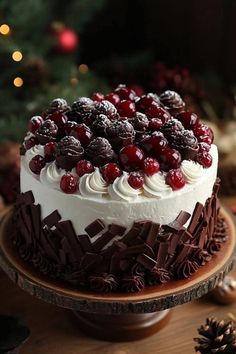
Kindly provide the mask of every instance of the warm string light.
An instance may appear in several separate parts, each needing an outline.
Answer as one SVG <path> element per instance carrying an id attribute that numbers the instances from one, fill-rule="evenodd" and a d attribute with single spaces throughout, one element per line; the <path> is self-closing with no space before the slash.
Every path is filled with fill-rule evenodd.
<path id="1" fill-rule="evenodd" d="M 14 51 L 12 54 L 12 59 L 17 62 L 21 61 L 23 57 L 22 53 L 19 51 Z"/>
<path id="2" fill-rule="evenodd" d="M 86 74 L 88 71 L 89 70 L 88 65 L 84 64 L 80 64 L 78 68 L 79 72 L 83 74 Z"/>
<path id="3" fill-rule="evenodd" d="M 6 24 L 2 24 L 0 27 L 0 34 L 5 35 L 11 34 L 10 33 L 10 27 Z"/>
<path id="4" fill-rule="evenodd" d="M 70 80 L 71 85 L 73 86 L 77 86 L 78 82 L 79 82 L 78 78 L 74 77 L 73 76 Z"/>
<path id="5" fill-rule="evenodd" d="M 23 79 L 20 77 L 16 77 L 13 81 L 14 86 L 17 87 L 21 87 L 23 84 Z"/>

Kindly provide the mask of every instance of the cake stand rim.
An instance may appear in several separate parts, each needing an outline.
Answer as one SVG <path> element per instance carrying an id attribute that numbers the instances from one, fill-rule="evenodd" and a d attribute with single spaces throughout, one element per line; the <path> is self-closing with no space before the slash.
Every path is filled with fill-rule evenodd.
<path id="1" fill-rule="evenodd" d="M 232 268 L 236 260 L 236 239 L 235 226 L 232 215 L 222 206 L 220 213 L 226 220 L 230 231 L 228 241 L 222 244 L 222 248 L 216 255 L 214 261 L 213 259 L 203 266 L 189 279 L 174 281 L 168 283 L 160 286 L 148 287 L 142 292 L 131 294 L 100 294 L 89 292 L 85 292 L 72 288 L 61 282 L 55 281 L 45 276 L 38 273 L 16 256 L 16 252 L 11 249 L 11 256 L 8 252 L 10 248 L 5 245 L 10 241 L 6 241 L 6 234 L 4 230 L 10 220 L 11 212 L 6 213 L 1 221 L 0 230 L 0 265 L 10 278 L 14 282 L 22 289 L 39 298 L 45 301 L 59 306 L 78 311 L 115 314 L 122 313 L 147 313 L 164 310 L 196 299 L 204 295 L 215 287 Z M 216 263 L 216 266 L 206 273 L 206 269 L 210 269 L 211 265 Z M 219 259 L 223 256 L 223 261 Z"/>

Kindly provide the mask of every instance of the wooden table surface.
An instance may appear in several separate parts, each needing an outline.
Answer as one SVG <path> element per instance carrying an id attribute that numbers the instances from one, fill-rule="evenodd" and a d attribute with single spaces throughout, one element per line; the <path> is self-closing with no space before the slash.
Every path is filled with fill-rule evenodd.
<path id="1" fill-rule="evenodd" d="M 220 319 L 226 319 L 228 313 L 233 313 L 236 317 L 236 304 L 225 306 L 216 305 L 205 298 L 174 308 L 172 312 L 172 317 L 169 323 L 158 333 L 146 339 L 134 342 L 114 343 L 96 340 L 88 337 L 81 332 L 77 322 L 76 318 L 71 311 L 53 306 L 35 298 L 23 291 L 10 281 L 4 273 L 0 270 L 0 313 L 17 316 L 23 319 L 29 327 L 31 331 L 30 338 L 21 350 L 21 354 L 73 354 L 77 353 L 84 354 L 178 354 L 190 354 L 194 353 L 194 346 L 193 337 L 197 336 L 197 328 L 205 322 L 206 317 L 210 316 L 214 316 Z M 236 199 L 225 200 L 228 205 L 232 205 Z"/>

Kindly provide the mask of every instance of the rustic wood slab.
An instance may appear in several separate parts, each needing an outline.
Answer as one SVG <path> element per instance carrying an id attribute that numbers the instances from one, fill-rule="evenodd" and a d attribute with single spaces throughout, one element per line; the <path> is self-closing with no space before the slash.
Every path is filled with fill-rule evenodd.
<path id="1" fill-rule="evenodd" d="M 11 213 L 7 214 L 2 221 L 0 233 L 0 265 L 12 280 L 29 293 L 43 300 L 56 305 L 77 311 L 105 314 L 144 313 L 149 313 L 164 310 L 185 303 L 202 296 L 214 288 L 217 284 L 232 268 L 236 259 L 236 241 L 234 224 L 231 217 L 225 209 L 222 209 L 222 214 L 229 226 L 229 240 L 222 245 L 222 249 L 211 260 L 189 279 L 185 280 L 173 281 L 161 286 L 148 287 L 142 292 L 131 294 L 122 294 L 118 293 L 106 294 L 97 294 L 87 291 L 78 291 L 59 281 L 54 281 L 47 277 L 40 274 L 31 267 L 21 260 L 16 252 L 13 248 L 9 237 L 11 225 Z"/>

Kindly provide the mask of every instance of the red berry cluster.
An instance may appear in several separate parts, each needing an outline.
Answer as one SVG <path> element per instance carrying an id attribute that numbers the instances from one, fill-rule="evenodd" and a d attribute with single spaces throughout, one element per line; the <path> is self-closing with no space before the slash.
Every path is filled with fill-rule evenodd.
<path id="1" fill-rule="evenodd" d="M 99 92 L 94 93 L 91 98 L 83 97 L 78 98 L 70 107 L 64 99 L 54 99 L 49 108 L 44 111 L 41 116 L 35 116 L 30 119 L 28 127 L 31 134 L 25 139 L 24 146 L 26 150 L 37 144 L 44 144 L 45 157 L 39 156 L 30 162 L 30 169 L 38 175 L 46 163 L 55 160 L 58 167 L 69 166 L 67 173 L 63 178 L 61 184 L 61 189 L 67 193 L 72 193 L 77 185 L 77 179 L 70 173 L 70 169 L 74 167 L 79 177 L 93 172 L 95 167 L 98 167 L 105 181 L 110 184 L 126 170 L 129 174 L 128 182 L 134 188 L 141 188 L 144 182 L 144 175 L 150 176 L 159 171 L 166 171 L 166 182 L 174 189 L 182 188 L 185 182 L 179 168 L 183 159 L 193 159 L 206 168 L 211 166 L 212 158 L 209 152 L 213 139 L 213 134 L 210 128 L 201 122 L 196 114 L 185 110 L 185 104 L 177 93 L 173 91 L 165 91 L 160 96 L 150 93 L 140 96 L 132 89 L 124 85 L 119 85 L 114 91 L 105 95 Z M 67 136 L 68 149 L 60 149 L 60 141 Z M 68 165 L 64 160 L 69 159 Z M 68 188 L 64 186 L 68 184 Z"/>

